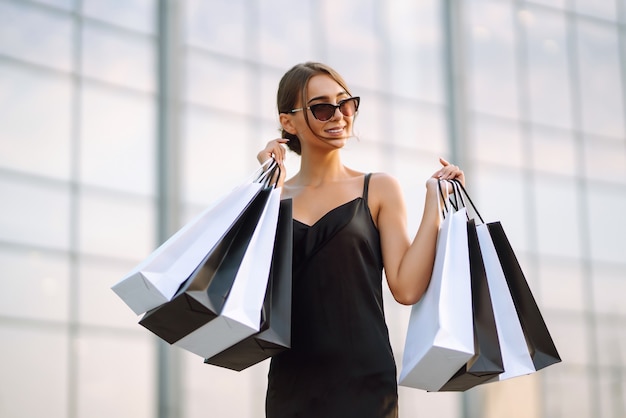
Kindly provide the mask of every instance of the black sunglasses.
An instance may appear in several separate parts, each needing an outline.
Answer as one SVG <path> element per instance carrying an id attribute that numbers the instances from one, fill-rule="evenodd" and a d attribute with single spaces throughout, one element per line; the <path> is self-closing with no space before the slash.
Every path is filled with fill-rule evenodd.
<path id="1" fill-rule="evenodd" d="M 360 97 L 353 97 L 339 101 L 337 105 L 326 103 L 321 103 L 312 105 L 305 108 L 298 108 L 290 111 L 287 113 L 294 113 L 306 109 L 310 109 L 316 120 L 323 121 L 329 121 L 333 116 L 338 108 L 342 114 L 347 117 L 352 116 L 357 112 L 360 102 Z"/>

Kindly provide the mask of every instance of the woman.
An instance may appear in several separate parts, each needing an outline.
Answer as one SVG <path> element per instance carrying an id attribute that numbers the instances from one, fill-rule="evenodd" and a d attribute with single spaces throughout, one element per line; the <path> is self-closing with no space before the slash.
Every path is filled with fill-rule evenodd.
<path id="1" fill-rule="evenodd" d="M 367 418 L 398 417 L 396 369 L 383 312 L 382 297 L 382 272 L 384 268 L 390 291 L 399 303 L 409 305 L 416 303 L 427 288 L 433 266 L 439 221 L 437 179 L 458 179 L 464 183 L 464 173 L 457 167 L 440 158 L 442 166 L 426 183 L 426 196 L 422 221 L 412 243 L 406 231 L 406 209 L 399 183 L 391 176 L 383 173 L 365 174 L 343 166 L 339 153 L 351 136 L 360 98 L 352 96 L 342 77 L 327 65 L 309 62 L 295 66 L 284 75 L 279 84 L 277 102 L 283 138 L 270 141 L 257 157 L 261 163 L 273 156 L 283 168 L 281 182 L 283 199 L 292 199 L 294 224 L 292 331 L 292 348 L 273 358 L 270 367 L 266 405 L 267 417 L 352 417 Z M 286 151 L 284 145 L 302 156 L 300 171 L 285 182 L 283 163 Z"/>

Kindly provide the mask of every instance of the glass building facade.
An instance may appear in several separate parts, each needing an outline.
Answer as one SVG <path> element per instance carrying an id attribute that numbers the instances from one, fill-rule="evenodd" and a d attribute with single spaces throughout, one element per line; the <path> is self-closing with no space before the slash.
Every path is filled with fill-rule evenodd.
<path id="1" fill-rule="evenodd" d="M 268 362 L 238 373 L 203 364 L 202 358 L 162 343 L 136 323 L 138 318 L 108 288 L 187 220 L 255 170 L 257 151 L 279 134 L 274 97 L 279 77 L 295 63 L 316 59 L 336 67 L 362 99 L 354 140 L 344 150 L 344 162 L 360 171 L 387 171 L 401 180 L 408 204 L 410 234 L 418 228 L 426 180 L 437 168 L 440 155 L 465 168 L 468 188 L 486 220 L 502 220 L 564 361 L 535 374 L 458 393 L 430 393 L 400 387 L 401 418 L 568 417 L 619 418 L 626 415 L 626 199 L 626 0 L 338 0 L 107 0 L 0 0 L 0 270 L 3 288 L 0 294 L 0 417 L 262 417 Z M 386 289 L 386 313 L 396 359 L 400 363 L 410 308 L 396 304 Z M 298 157 L 293 153 L 286 162 L 291 175 L 297 171 Z"/>

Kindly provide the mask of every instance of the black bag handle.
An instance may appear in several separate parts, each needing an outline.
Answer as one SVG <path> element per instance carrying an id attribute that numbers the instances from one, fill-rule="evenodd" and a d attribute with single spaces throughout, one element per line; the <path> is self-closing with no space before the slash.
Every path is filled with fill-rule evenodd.
<path id="1" fill-rule="evenodd" d="M 465 196 L 470 205 L 471 208 L 483 224 L 485 223 L 483 219 L 472 200 L 466 190 L 462 183 L 457 179 L 453 179 L 449 181 L 453 184 L 456 191 L 455 194 L 457 193 L 464 207 L 468 207 L 467 206 L 463 198 Z"/>

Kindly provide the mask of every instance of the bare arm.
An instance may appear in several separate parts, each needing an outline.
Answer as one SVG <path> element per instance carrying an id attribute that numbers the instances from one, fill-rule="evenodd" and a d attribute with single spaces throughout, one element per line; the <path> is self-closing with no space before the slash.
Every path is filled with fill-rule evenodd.
<path id="1" fill-rule="evenodd" d="M 449 179 L 456 178 L 464 182 L 463 172 L 457 167 L 441 159 L 443 167 L 426 182 L 426 194 L 422 219 L 412 243 L 409 239 L 406 230 L 406 209 L 403 196 L 397 181 L 390 177 L 382 178 L 380 186 L 380 208 L 378 214 L 378 225 L 381 236 L 381 244 L 386 275 L 390 289 L 395 299 L 400 303 L 408 305 L 416 303 L 422 296 L 428 286 L 434 263 L 436 244 L 440 220 L 438 209 L 438 179 Z"/>

